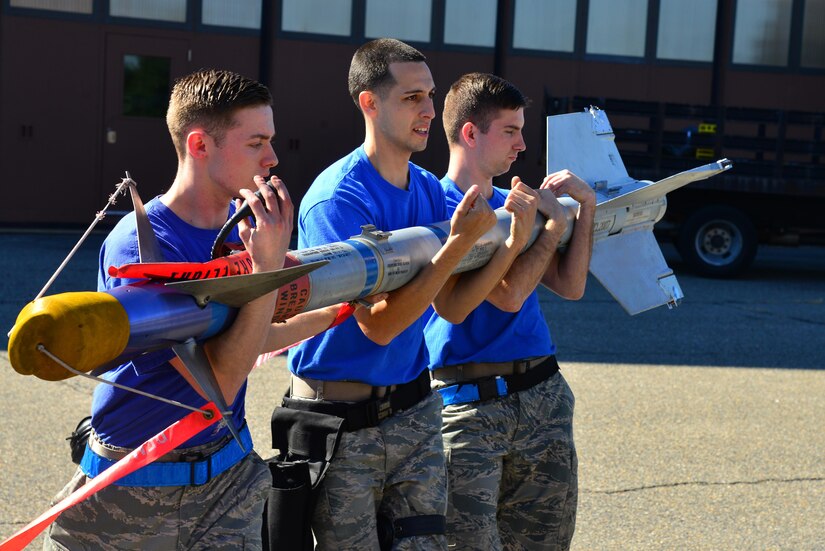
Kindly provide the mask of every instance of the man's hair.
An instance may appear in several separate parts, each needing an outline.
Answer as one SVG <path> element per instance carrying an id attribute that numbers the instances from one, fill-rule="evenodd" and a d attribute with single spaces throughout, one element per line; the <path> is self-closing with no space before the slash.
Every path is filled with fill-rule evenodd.
<path id="1" fill-rule="evenodd" d="M 448 142 L 451 146 L 460 142 L 461 129 L 466 122 L 471 122 L 485 134 L 500 110 L 526 108 L 530 101 L 511 83 L 495 75 L 486 73 L 470 73 L 462 76 L 451 86 L 446 96 L 442 119 Z"/>
<path id="2" fill-rule="evenodd" d="M 358 98 L 362 91 L 371 91 L 383 97 L 387 90 L 395 84 L 395 80 L 390 71 L 389 64 L 400 62 L 423 62 L 427 59 L 421 52 L 401 41 L 389 38 L 381 38 L 362 45 L 355 53 L 352 59 L 349 71 L 348 80 L 349 93 L 356 105 L 360 107 Z"/>
<path id="3" fill-rule="evenodd" d="M 239 109 L 272 104 L 272 96 L 266 86 L 233 72 L 220 70 L 201 70 L 182 77 L 176 81 L 173 87 L 166 116 L 167 125 L 179 158 L 184 159 L 186 151 L 186 137 L 193 127 L 200 126 L 220 145 L 225 133 L 235 125 L 234 115 Z"/>

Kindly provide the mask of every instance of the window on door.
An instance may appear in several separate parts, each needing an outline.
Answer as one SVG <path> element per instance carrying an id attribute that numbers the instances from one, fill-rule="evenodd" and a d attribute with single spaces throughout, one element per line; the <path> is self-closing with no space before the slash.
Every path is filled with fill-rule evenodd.
<path id="1" fill-rule="evenodd" d="M 125 54 L 124 59 L 123 116 L 161 118 L 165 117 L 170 90 L 171 59 L 166 57 L 160 57 Z"/>

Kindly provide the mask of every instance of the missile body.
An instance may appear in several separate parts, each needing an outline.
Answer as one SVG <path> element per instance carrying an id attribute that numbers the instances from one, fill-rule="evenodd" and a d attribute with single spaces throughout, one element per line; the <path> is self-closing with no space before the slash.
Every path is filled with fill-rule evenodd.
<path id="1" fill-rule="evenodd" d="M 293 262 L 302 263 L 328 259 L 328 265 L 280 289 L 275 312 L 275 319 L 285 319 L 301 312 L 400 288 L 412 279 L 429 262 L 442 246 L 449 234 L 449 220 L 432 225 L 408 228 L 385 233 L 371 226 L 364 227 L 361 234 L 344 241 L 290 252 Z M 499 222 L 478 241 L 457 267 L 456 272 L 463 272 L 484 265 L 509 233 L 510 215 L 502 209 L 495 211 Z M 534 230 L 533 240 L 538 232 Z"/>

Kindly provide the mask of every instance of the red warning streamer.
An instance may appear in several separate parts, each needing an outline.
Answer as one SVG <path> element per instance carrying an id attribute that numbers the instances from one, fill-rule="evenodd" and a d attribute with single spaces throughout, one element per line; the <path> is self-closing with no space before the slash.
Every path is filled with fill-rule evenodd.
<path id="1" fill-rule="evenodd" d="M 203 430 L 221 419 L 221 415 L 216 406 L 211 402 L 202 408 L 213 413 L 209 420 L 202 412 L 193 412 L 176 422 L 145 442 L 125 457 L 64 499 L 28 525 L 0 544 L 0 551 L 20 551 L 36 537 L 64 511 L 80 502 L 119 479 L 152 462 L 179 446 Z"/>

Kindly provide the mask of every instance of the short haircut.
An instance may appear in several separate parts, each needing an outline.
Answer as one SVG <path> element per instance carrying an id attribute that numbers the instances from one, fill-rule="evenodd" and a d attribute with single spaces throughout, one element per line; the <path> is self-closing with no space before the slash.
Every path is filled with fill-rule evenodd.
<path id="1" fill-rule="evenodd" d="M 462 76 L 451 86 L 446 96 L 442 120 L 449 145 L 459 144 L 461 129 L 466 122 L 471 122 L 485 134 L 500 110 L 526 108 L 530 102 L 513 84 L 497 76 L 486 73 L 470 73 Z"/>
<path id="2" fill-rule="evenodd" d="M 349 93 L 356 105 L 360 107 L 358 98 L 362 91 L 371 91 L 383 97 L 387 90 L 394 85 L 396 81 L 390 72 L 390 64 L 401 62 L 425 62 L 426 58 L 421 52 L 401 41 L 389 38 L 381 38 L 362 45 L 355 53 L 352 59 L 349 71 L 348 80 Z"/>
<path id="3" fill-rule="evenodd" d="M 267 87 L 253 80 L 233 72 L 220 70 L 201 70 L 182 77 L 176 81 L 173 87 L 166 116 L 167 125 L 180 160 L 186 157 L 186 135 L 196 126 L 202 127 L 219 145 L 226 132 L 236 124 L 234 117 L 235 113 L 242 108 L 266 105 L 272 105 L 272 96 Z"/>

